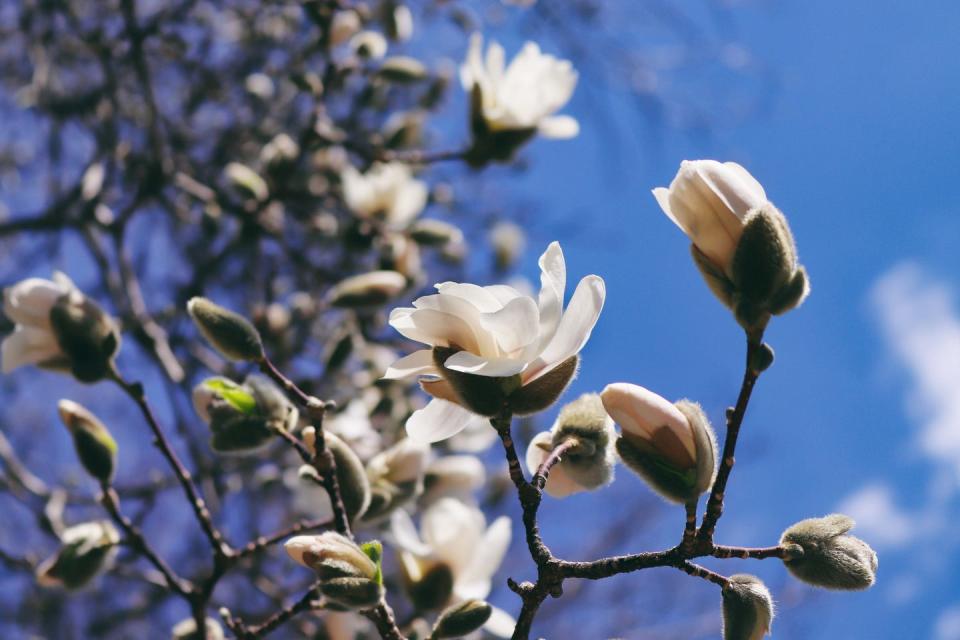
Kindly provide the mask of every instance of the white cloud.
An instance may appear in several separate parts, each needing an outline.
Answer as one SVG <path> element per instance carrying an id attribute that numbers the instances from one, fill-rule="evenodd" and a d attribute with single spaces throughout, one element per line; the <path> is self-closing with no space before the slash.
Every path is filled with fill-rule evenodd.
<path id="1" fill-rule="evenodd" d="M 943 610 L 938 617 L 936 622 L 934 634 L 934 640 L 960 640 L 960 604 Z"/>
<path id="2" fill-rule="evenodd" d="M 908 411 L 919 424 L 917 443 L 921 451 L 933 460 L 948 464 L 960 478 L 960 314 L 957 310 L 954 292 L 950 286 L 933 278 L 916 264 L 906 263 L 896 267 L 879 279 L 872 291 L 871 302 L 877 313 L 886 342 L 897 359 L 909 373 L 913 386 L 908 401 Z"/>
<path id="3" fill-rule="evenodd" d="M 895 504 L 889 487 L 880 483 L 873 483 L 864 486 L 847 497 L 838 508 L 839 512 L 849 515 L 857 522 L 855 534 L 868 540 L 878 548 L 885 546 L 892 547 L 900 546 L 910 541 L 916 532 L 911 518 Z"/>

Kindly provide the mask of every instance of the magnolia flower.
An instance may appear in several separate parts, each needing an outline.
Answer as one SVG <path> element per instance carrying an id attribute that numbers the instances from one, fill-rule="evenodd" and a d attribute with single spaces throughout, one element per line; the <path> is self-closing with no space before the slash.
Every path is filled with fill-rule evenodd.
<path id="1" fill-rule="evenodd" d="M 448 282 L 435 285 L 439 293 L 419 298 L 412 308 L 397 308 L 390 314 L 390 325 L 407 338 L 430 346 L 396 361 L 383 378 L 390 379 L 432 376 L 420 384 L 435 398 L 424 408 L 415 412 L 405 424 L 411 438 L 432 442 L 442 440 L 458 433 L 479 418 L 465 408 L 490 416 L 502 406 L 491 385 L 499 385 L 516 412 L 534 412 L 549 406 L 573 375 L 578 354 L 587 341 L 601 311 L 605 296 L 605 282 L 597 275 L 588 275 L 580 281 L 566 310 L 562 308 L 567 274 L 560 244 L 553 242 L 539 260 L 542 287 L 537 301 L 506 285 L 486 286 Z M 473 390 L 485 380 L 485 386 L 475 394 Z M 542 402 L 540 396 L 553 395 Z"/>
<path id="2" fill-rule="evenodd" d="M 366 172 L 362 174 L 350 164 L 341 173 L 342 188 L 347 206 L 360 218 L 382 220 L 393 228 L 402 229 L 409 225 L 422 211 L 427 204 L 428 194 L 427 185 L 422 181 L 415 179 L 409 166 L 400 162 L 376 163 Z"/>
<path id="3" fill-rule="evenodd" d="M 624 431 L 615 446 L 625 464 L 641 476 L 666 499 L 680 503 L 694 500 L 710 486 L 715 468 L 716 446 L 713 430 L 699 406 L 683 399 L 675 404 L 640 386 L 627 383 L 615 383 L 607 386 L 600 395 L 606 411 Z"/>
<path id="4" fill-rule="evenodd" d="M 471 38 L 467 57 L 460 69 L 460 77 L 463 88 L 468 92 L 479 92 L 479 115 L 490 132 L 505 131 L 532 130 L 548 138 L 568 138 L 576 136 L 579 130 L 578 122 L 572 116 L 553 116 L 570 100 L 577 81 L 577 74 L 570 62 L 542 53 L 537 44 L 529 41 L 505 69 L 505 51 L 499 43 L 491 42 L 487 49 L 485 62 L 482 58 L 483 37 L 477 32 Z"/>
<path id="5" fill-rule="evenodd" d="M 28 278 L 4 290 L 4 313 L 16 323 L 13 333 L 7 336 L 0 346 L 3 373 L 8 373 L 21 366 L 34 365 L 47 369 L 71 371 L 78 379 L 88 382 L 103 378 L 120 343 L 114 321 L 92 301 L 85 297 L 65 274 L 55 271 L 52 280 Z"/>
<path id="6" fill-rule="evenodd" d="M 401 550 L 401 565 L 408 581 L 413 598 L 428 609 L 441 608 L 448 604 L 469 599 L 485 599 L 491 590 L 493 577 L 503 560 L 511 541 L 511 524 L 508 517 L 502 515 L 488 528 L 482 511 L 452 498 L 442 498 L 423 512 L 419 536 L 409 515 L 401 509 L 393 513 L 391 528 L 396 544 Z M 512 624 L 504 624 L 504 616 L 510 617 L 501 610 L 484 628 L 499 635 L 505 630 L 512 631 Z"/>
<path id="7" fill-rule="evenodd" d="M 446 497 L 452 497 L 462 502 L 471 504 L 475 502 L 474 493 L 486 484 L 486 469 L 480 459 L 471 455 L 448 455 L 436 459 L 428 465 L 425 472 L 424 485 L 424 491 L 419 500 L 420 506 L 428 506 Z"/>
<path id="8" fill-rule="evenodd" d="M 723 163 L 713 160 L 682 161 L 678 172 L 668 188 L 655 188 L 652 193 L 667 216 L 686 233 L 697 248 L 719 268 L 731 276 L 733 256 L 742 233 L 747 213 L 768 202 L 765 191 L 758 181 L 742 166 L 734 162 Z"/>

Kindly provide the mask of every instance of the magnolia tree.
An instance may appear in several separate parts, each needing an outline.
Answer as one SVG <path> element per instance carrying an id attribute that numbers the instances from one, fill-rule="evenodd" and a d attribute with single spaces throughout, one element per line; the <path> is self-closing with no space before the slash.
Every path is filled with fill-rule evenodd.
<path id="1" fill-rule="evenodd" d="M 382 638 L 531 637 L 544 600 L 563 597 L 566 584 L 665 566 L 713 583 L 719 589 L 717 624 L 726 640 L 758 639 L 771 631 L 775 601 L 766 586 L 751 574 L 722 575 L 697 564 L 699 557 L 776 559 L 797 579 L 826 589 L 865 589 L 873 584 L 878 558 L 840 513 L 799 521 L 767 548 L 715 544 L 736 447 L 754 385 L 774 359 L 763 333 L 771 319 L 799 306 L 810 290 L 786 220 L 751 174 L 735 162 L 684 161 L 670 187 L 653 189 L 657 204 L 690 238 L 693 263 L 745 333 L 745 370 L 739 395 L 725 416 L 722 447 L 704 410 L 694 399 L 668 400 L 632 381 L 611 380 L 595 393 L 566 397 L 606 299 L 602 276 L 582 276 L 569 298 L 562 246 L 551 241 L 540 256 L 540 286 L 456 282 L 468 246 L 482 246 L 484 227 L 456 214 L 465 209 L 445 183 L 428 184 L 443 163 L 463 163 L 476 172 L 508 162 L 535 139 L 576 137 L 579 123 L 563 111 L 578 82 L 573 65 L 528 41 L 510 60 L 502 45 L 472 33 L 458 71 L 469 123 L 469 141 L 451 151 L 428 148 L 423 123 L 443 105 L 453 74 L 391 51 L 412 37 L 415 12 L 395 1 L 369 6 L 338 1 L 222 8 L 188 0 L 169 7 L 144 7 L 122 0 L 105 13 L 94 3 L 19 7 L 20 43 L 40 33 L 62 41 L 23 70 L 8 72 L 20 108 L 49 119 L 52 204 L 38 214 L 12 216 L 0 226 L 19 274 L 47 255 L 35 235 L 72 242 L 58 247 L 75 273 L 32 274 L 4 289 L 2 367 L 8 390 L 32 367 L 66 375 L 89 388 L 42 374 L 44 391 L 10 404 L 0 436 L 4 498 L 28 508 L 4 511 L 43 534 L 1 538 L 0 558 L 24 588 L 20 608 L 63 613 L 71 600 L 105 609 L 84 619 L 82 636 L 265 637 L 274 632 L 335 639 Z M 609 486 L 620 463 L 669 503 L 684 507 L 685 525 L 670 549 L 574 560 L 554 554 L 537 522 L 541 503 Z M 67 470 L 43 467 L 43 446 L 10 425 L 54 402 L 74 450 Z M 501 221 L 488 236 L 500 280 L 522 249 L 522 231 Z M 555 409 L 554 425 L 523 442 L 514 422 Z M 39 620 L 21 616 L 11 629 L 37 628 L 56 638 L 68 632 L 58 613 Z M 529 556 L 528 566 L 501 567 L 516 525 Z M 63 186 L 62 155 L 87 157 L 73 185 Z M 496 495 L 519 504 L 520 523 L 495 514 Z M 517 594 L 510 606 L 494 607 L 486 600 L 501 583 Z M 422 216 L 426 208 L 449 209 L 448 219 Z M 426 10 L 467 19 L 439 2 Z M 156 460 L 132 448 L 156 447 Z M 158 459 L 165 472 L 145 472 Z M 511 491 L 496 491 L 502 474 Z"/>

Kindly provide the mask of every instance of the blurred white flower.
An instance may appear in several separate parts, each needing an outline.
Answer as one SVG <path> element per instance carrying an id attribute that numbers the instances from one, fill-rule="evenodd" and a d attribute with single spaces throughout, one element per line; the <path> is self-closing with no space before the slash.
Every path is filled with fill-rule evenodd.
<path id="1" fill-rule="evenodd" d="M 448 455 L 436 459 L 429 464 L 425 473 L 424 492 L 419 501 L 421 505 L 427 506 L 444 498 L 451 497 L 466 503 L 475 503 L 474 493 L 486 484 L 486 470 L 479 458 L 469 455 Z M 494 431 L 487 427 L 487 431 Z"/>
<path id="2" fill-rule="evenodd" d="M 346 9 L 335 12 L 330 23 L 328 38 L 331 46 L 336 46 L 346 41 L 359 31 L 362 25 L 360 18 L 356 11 L 350 9 Z"/>
<path id="3" fill-rule="evenodd" d="M 547 138 L 568 138 L 576 136 L 579 130 L 578 122 L 572 117 L 553 115 L 570 100 L 577 82 L 577 74 L 570 62 L 541 52 L 537 43 L 527 42 L 506 68 L 504 47 L 494 41 L 488 45 L 485 61 L 482 56 L 483 38 L 478 32 L 471 37 L 467 58 L 459 70 L 462 87 L 469 93 L 476 87 L 480 91 L 482 116 L 490 131 L 521 130 L 535 130 Z"/>
<path id="4" fill-rule="evenodd" d="M 733 256 L 744 228 L 744 220 L 749 212 L 769 202 L 762 186 L 743 166 L 733 162 L 722 163 L 714 160 L 682 161 L 678 172 L 668 188 L 660 187 L 653 190 L 653 195 L 667 216 L 685 232 L 700 252 L 728 276 L 732 276 Z"/>
<path id="5" fill-rule="evenodd" d="M 381 448 L 381 435 L 374 427 L 370 419 L 368 405 L 366 399 L 361 397 L 351 400 L 344 410 L 329 417 L 325 423 L 325 428 L 345 441 L 361 459 L 366 460 L 377 454 Z"/>
<path id="6" fill-rule="evenodd" d="M 349 39 L 349 45 L 356 55 L 362 58 L 371 59 L 378 59 L 383 58 L 386 54 L 388 46 L 387 40 L 381 33 L 370 30 L 365 30 L 358 33 Z"/>
<path id="7" fill-rule="evenodd" d="M 490 427 L 488 422 L 484 420 L 471 420 L 461 431 L 450 438 L 447 443 L 451 451 L 469 453 L 478 453 L 486 450 L 492 445 L 499 440 L 497 433 Z"/>
<path id="8" fill-rule="evenodd" d="M 509 547 L 511 538 L 511 523 L 509 517 L 501 516 L 488 528 L 482 511 L 452 498 L 443 498 L 426 509 L 422 516 L 419 536 L 409 515 L 403 510 L 394 511 L 391 522 L 391 530 L 396 544 L 401 550 L 401 565 L 409 581 L 415 585 L 430 572 L 449 570 L 452 577 L 452 586 L 447 604 L 473 598 L 484 599 L 489 595 L 492 585 L 492 578 L 499 568 Z M 506 613 L 499 612 L 494 622 L 498 627 L 513 626 L 501 624 Z M 498 629 L 487 629 L 493 632 Z"/>
<path id="9" fill-rule="evenodd" d="M 473 284 L 447 282 L 435 285 L 439 293 L 417 299 L 412 308 L 398 308 L 391 313 L 390 324 L 407 338 L 435 347 L 458 350 L 441 363 L 446 370 L 493 378 L 518 376 L 521 388 L 533 383 L 578 354 L 587 341 L 601 311 L 605 296 L 605 282 L 597 275 L 586 276 L 579 283 L 565 312 L 563 306 L 566 277 L 564 257 L 559 244 L 554 241 L 540 258 L 542 288 L 537 301 L 506 285 L 481 287 Z M 435 376 L 420 383 L 434 398 L 425 408 L 414 412 L 405 426 L 411 437 L 431 442 L 445 439 L 465 429 L 471 422 L 483 419 L 459 405 L 457 395 L 434 360 L 434 349 L 428 348 L 417 351 L 397 361 L 385 374 L 386 379 Z"/>
<path id="10" fill-rule="evenodd" d="M 28 278 L 4 290 L 4 314 L 16 323 L 14 331 L 4 339 L 0 348 L 2 355 L 2 372 L 8 373 L 21 366 L 30 365 L 48 366 L 54 368 L 64 367 L 63 361 L 68 357 L 60 345 L 51 323 L 51 310 L 62 296 L 71 295 L 82 301 L 83 296 L 68 277 L 60 272 L 55 272 L 52 280 L 37 278 Z"/>
<path id="11" fill-rule="evenodd" d="M 402 163 L 375 163 L 366 173 L 362 174 L 349 164 L 341 174 L 344 197 L 348 207 L 360 218 L 381 220 L 393 228 L 402 229 L 409 225 L 423 210 L 426 205 L 429 191 L 426 184 L 414 178 L 410 167 Z"/>

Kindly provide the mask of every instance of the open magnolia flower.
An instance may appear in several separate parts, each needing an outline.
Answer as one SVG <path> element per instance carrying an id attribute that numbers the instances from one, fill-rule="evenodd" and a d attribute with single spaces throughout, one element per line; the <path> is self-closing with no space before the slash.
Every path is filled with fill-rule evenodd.
<path id="1" fill-rule="evenodd" d="M 491 42 L 483 59 L 483 37 L 478 32 L 471 37 L 467 58 L 459 70 L 462 87 L 471 95 L 471 118 L 476 147 L 473 152 L 501 160 L 509 158 L 515 149 L 536 133 L 549 138 L 572 138 L 579 132 L 578 122 L 571 116 L 553 115 L 568 102 L 572 95 L 577 82 L 577 74 L 570 62 L 542 53 L 537 43 L 527 42 L 509 65 L 505 66 L 505 51 L 499 43 Z"/>
<path id="2" fill-rule="evenodd" d="M 435 398 L 424 409 L 415 411 L 405 426 L 410 437 L 432 443 L 459 433 L 480 415 L 493 416 L 507 406 L 515 413 L 532 413 L 546 408 L 557 398 L 576 371 L 578 353 L 586 343 L 603 307 L 606 285 L 598 275 L 588 275 L 580 281 L 566 310 L 562 309 L 567 274 L 560 244 L 553 242 L 539 260 L 542 287 L 537 301 L 507 285 L 484 286 L 448 282 L 435 285 L 439 293 L 419 298 L 412 308 L 396 308 L 390 315 L 390 325 L 407 338 L 430 346 L 398 360 L 383 376 L 388 379 L 430 376 L 420 384 Z"/>
<path id="3" fill-rule="evenodd" d="M 678 172 L 668 188 L 655 188 L 653 194 L 667 216 L 687 234 L 693 243 L 692 252 L 695 263 L 713 293 L 736 314 L 738 320 L 747 330 L 763 326 L 771 314 L 777 315 L 799 306 L 809 290 L 805 269 L 799 265 L 794 239 L 784 216 L 768 199 L 762 186 L 746 169 L 734 162 L 723 163 L 713 160 L 682 161 Z"/>
<path id="4" fill-rule="evenodd" d="M 511 523 L 507 516 L 498 517 L 488 529 L 482 510 L 451 498 L 442 498 L 423 511 L 419 536 L 409 515 L 403 510 L 394 511 L 391 522 L 392 535 L 401 552 L 401 565 L 411 597 L 418 608 L 425 610 L 439 609 L 451 603 L 471 599 L 485 599 L 492 589 L 492 579 L 504 558 L 511 540 Z M 496 610 L 485 627 L 486 631 L 508 638 L 513 630 L 513 619 L 503 611 Z"/>
<path id="5" fill-rule="evenodd" d="M 380 220 L 393 228 L 402 229 L 409 225 L 423 210 L 426 205 L 428 197 L 428 189 L 425 183 L 414 178 L 410 167 L 404 163 L 393 162 L 389 163 L 376 163 L 363 175 L 354 167 L 349 165 L 340 173 L 345 202 L 358 218 Z"/>
<path id="6" fill-rule="evenodd" d="M 94 302 L 85 297 L 65 274 L 55 271 L 52 280 L 29 277 L 4 291 L 4 313 L 16 323 L 13 333 L 6 337 L 0 347 L 2 354 L 2 370 L 5 374 L 24 365 L 34 365 L 47 369 L 72 372 L 80 381 L 89 382 L 101 379 L 108 374 L 115 353 L 119 346 L 119 336 L 113 320 Z"/>

